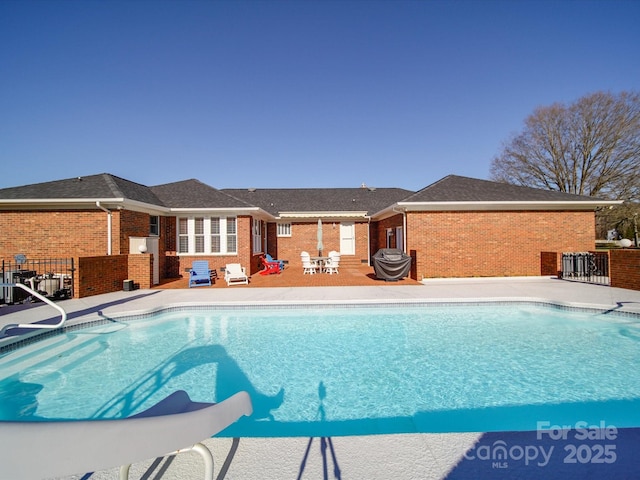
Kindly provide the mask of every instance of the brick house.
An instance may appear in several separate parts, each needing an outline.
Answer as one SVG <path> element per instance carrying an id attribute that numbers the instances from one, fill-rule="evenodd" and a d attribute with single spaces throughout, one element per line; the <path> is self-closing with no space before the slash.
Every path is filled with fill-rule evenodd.
<path id="1" fill-rule="evenodd" d="M 335 250 L 342 252 L 342 265 L 369 263 L 371 256 L 381 247 L 399 247 L 414 257 L 412 278 L 541 275 L 541 252 L 584 251 L 593 249 L 595 237 L 594 209 L 620 203 L 586 197 L 450 175 L 416 192 L 395 188 L 255 189 L 217 189 L 193 179 L 149 187 L 105 173 L 37 184 L 0 189 L 0 259 L 10 262 L 17 253 L 32 257 L 51 257 L 98 258 L 100 262 L 121 262 L 112 269 L 126 268 L 128 276 L 136 276 L 136 262 L 145 271 L 145 259 L 151 259 L 151 277 L 141 282 L 142 286 L 183 275 L 194 259 L 208 259 L 212 267 L 219 268 L 228 263 L 242 263 L 252 275 L 259 270 L 258 256 L 265 252 L 300 267 L 300 251 L 316 254 L 318 219 L 322 221 L 324 252 Z M 122 281 L 117 275 L 103 288 L 84 293 L 93 294 L 122 288 Z"/>

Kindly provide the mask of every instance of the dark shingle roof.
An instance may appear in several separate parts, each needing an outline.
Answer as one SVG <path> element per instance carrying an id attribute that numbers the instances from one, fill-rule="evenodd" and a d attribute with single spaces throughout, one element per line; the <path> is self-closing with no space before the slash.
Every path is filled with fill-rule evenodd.
<path id="1" fill-rule="evenodd" d="M 449 175 L 417 192 L 396 188 L 369 188 L 263 189 L 225 189 L 219 190 L 194 179 L 187 180 L 149 187 L 109 174 L 105 173 L 95 175 L 9 188 L 0 189 L 0 200 L 32 200 L 79 199 L 96 200 L 120 198 L 163 207 L 188 209 L 195 208 L 240 209 L 258 207 L 275 216 L 285 212 L 365 212 L 370 215 L 380 212 L 398 203 L 479 202 L 564 202 L 599 201 L 594 198 L 488 181 L 453 175 Z"/>
<path id="2" fill-rule="evenodd" d="M 304 189 L 223 189 L 222 191 L 234 197 L 256 206 L 276 216 L 281 212 L 330 212 L 363 211 L 371 214 L 399 201 L 413 192 L 397 188 L 364 188 L 326 188 Z"/>
<path id="3" fill-rule="evenodd" d="M 171 208 L 244 208 L 251 207 L 252 205 L 231 196 L 221 191 L 203 183 L 195 179 L 181 181 L 152 187 L 151 189 L 157 197 L 163 201 L 164 205 Z"/>
<path id="4" fill-rule="evenodd" d="M 513 201 L 525 202 L 546 201 L 590 201 L 599 200 L 592 197 L 575 195 L 560 192 L 538 189 L 459 176 L 450 175 L 401 200 L 405 202 L 490 202 Z"/>
<path id="5" fill-rule="evenodd" d="M 123 198 L 156 205 L 163 205 L 148 187 L 107 173 L 83 177 L 79 177 L 10 188 L 0 189 L 0 199 L 22 200 L 45 199 L 100 199 Z"/>

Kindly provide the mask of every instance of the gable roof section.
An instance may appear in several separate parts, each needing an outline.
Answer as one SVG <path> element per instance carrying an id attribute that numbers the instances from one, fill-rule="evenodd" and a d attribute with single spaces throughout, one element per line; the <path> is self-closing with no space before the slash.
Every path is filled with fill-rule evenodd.
<path id="1" fill-rule="evenodd" d="M 164 205 L 172 209 L 225 209 L 229 210 L 250 208 L 255 210 L 254 206 L 242 200 L 229 195 L 221 191 L 194 179 L 187 180 L 151 187 L 151 191 L 162 201 Z"/>
<path id="2" fill-rule="evenodd" d="M 223 189 L 222 191 L 234 197 L 259 207 L 277 217 L 285 218 L 307 218 L 311 216 L 329 217 L 334 216 L 366 216 L 402 199 L 413 192 L 397 188 L 364 188 L 325 188 L 303 189 Z"/>
<path id="3" fill-rule="evenodd" d="M 95 175 L 86 176 L 9 188 L 0 189 L 0 199 L 9 203 L 35 204 L 54 203 L 75 203 L 103 201 L 121 202 L 128 200 L 133 202 L 155 206 L 164 206 L 158 198 L 148 187 L 107 173 Z"/>
<path id="4" fill-rule="evenodd" d="M 400 201 L 387 209 L 400 208 L 409 211 L 464 210 L 556 210 L 564 209 L 579 210 L 592 210 L 598 206 L 617 205 L 622 201 L 610 201 L 593 197 L 576 195 L 555 191 L 532 188 L 453 175 L 449 175 Z"/>

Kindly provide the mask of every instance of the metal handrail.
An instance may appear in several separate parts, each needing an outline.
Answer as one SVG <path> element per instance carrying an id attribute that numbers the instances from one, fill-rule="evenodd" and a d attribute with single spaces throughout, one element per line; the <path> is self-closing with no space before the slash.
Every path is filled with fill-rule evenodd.
<path id="1" fill-rule="evenodd" d="M 34 329 L 54 329 L 62 327 L 65 323 L 67 319 L 67 314 L 65 310 L 47 298 L 26 285 L 19 283 L 0 283 L 0 287 L 17 287 L 22 289 L 59 311 L 61 315 L 61 320 L 55 324 L 10 324 L 6 325 L 0 329 L 0 337 L 4 336 L 6 331 L 13 328 Z"/>

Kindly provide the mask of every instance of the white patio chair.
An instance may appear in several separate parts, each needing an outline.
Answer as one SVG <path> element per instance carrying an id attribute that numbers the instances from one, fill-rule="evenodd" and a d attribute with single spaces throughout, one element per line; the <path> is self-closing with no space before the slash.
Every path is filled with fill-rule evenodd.
<path id="1" fill-rule="evenodd" d="M 338 274 L 338 271 L 340 259 L 340 254 L 335 251 L 330 251 L 328 260 L 325 262 L 324 269 L 325 273 L 333 274 L 334 273 Z"/>
<path id="2" fill-rule="evenodd" d="M 128 479 L 130 464 L 165 455 L 172 455 L 191 450 L 200 454 L 205 462 L 205 480 L 213 480 L 214 476 L 212 454 L 201 442 L 226 428 L 244 415 L 251 415 L 253 410 L 248 392 L 242 391 L 217 404 L 193 402 L 185 391 L 177 391 L 144 412 L 125 419 L 66 421 L 0 422 L 0 453 L 1 477 L 8 479 L 28 479 L 58 477 L 79 474 L 121 466 L 119 474 L 121 480 Z"/>
<path id="3" fill-rule="evenodd" d="M 246 274 L 246 268 L 237 263 L 234 263 L 225 265 L 225 280 L 229 286 L 234 285 L 244 284 L 248 284 L 248 277 Z"/>
<path id="4" fill-rule="evenodd" d="M 301 252 L 301 257 L 303 268 L 303 274 L 314 274 L 319 270 L 319 265 L 315 262 L 311 261 L 309 253 L 305 251 Z"/>

